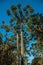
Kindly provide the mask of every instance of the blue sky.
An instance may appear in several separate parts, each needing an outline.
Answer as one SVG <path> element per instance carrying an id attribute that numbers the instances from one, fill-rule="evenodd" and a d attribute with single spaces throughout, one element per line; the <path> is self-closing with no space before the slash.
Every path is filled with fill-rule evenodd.
<path id="1" fill-rule="evenodd" d="M 0 23 L 4 18 L 4 20 L 8 20 L 6 13 L 6 10 L 10 8 L 12 4 L 14 4 L 21 3 L 22 5 L 22 7 L 26 5 L 26 4 L 30 4 L 35 10 L 35 12 L 39 12 L 43 14 L 43 0 L 0 0 Z"/>
<path id="2" fill-rule="evenodd" d="M 43 0 L 0 0 L 0 24 L 2 20 L 5 20 L 7 24 L 9 19 L 9 18 L 6 13 L 6 10 L 10 8 L 12 4 L 16 4 L 21 3 L 23 8 L 26 4 L 30 4 L 34 9 L 36 13 L 39 12 L 43 14 Z M 30 59 L 33 58 L 31 55 Z"/>

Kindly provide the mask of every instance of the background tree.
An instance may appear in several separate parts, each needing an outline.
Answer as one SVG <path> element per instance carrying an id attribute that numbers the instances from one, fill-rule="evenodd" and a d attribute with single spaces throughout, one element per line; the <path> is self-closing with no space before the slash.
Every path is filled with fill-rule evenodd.
<path id="1" fill-rule="evenodd" d="M 14 53 L 14 51 L 16 48 L 16 46 L 10 42 L 7 42 L 7 41 L 3 43 L 2 38 L 3 36 L 0 32 L 0 41 L 1 39 L 0 44 L 0 65 L 11 65 L 15 64 L 13 65 L 17 64 L 16 62 L 15 55 L 16 57 L 16 53 Z M 7 44 L 6 45 L 6 43 L 7 43 Z"/>
<path id="2" fill-rule="evenodd" d="M 31 18 L 32 21 L 30 26 L 32 37 L 35 37 L 33 38 L 37 41 L 35 45 L 34 42 L 31 47 L 33 47 L 31 49 L 33 50 L 31 51 L 33 55 L 38 56 L 40 56 L 40 54 L 43 58 L 43 15 L 39 13 L 32 15 Z M 30 24 L 29 22 L 28 26 Z M 32 27 L 31 28 L 31 26 L 32 26 Z"/>

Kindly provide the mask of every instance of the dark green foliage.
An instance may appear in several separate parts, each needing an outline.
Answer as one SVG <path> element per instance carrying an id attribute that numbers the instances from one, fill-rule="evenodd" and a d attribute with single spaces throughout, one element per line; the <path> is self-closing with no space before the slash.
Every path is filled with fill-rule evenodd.
<path id="1" fill-rule="evenodd" d="M 7 10 L 8 17 L 10 14 L 11 16 L 10 10 Z"/>
<path id="2" fill-rule="evenodd" d="M 14 63 L 16 59 L 14 59 L 16 55 L 17 54 L 13 52 L 15 48 L 14 44 L 9 44 L 5 45 L 7 44 L 4 44 L 0 45 L 0 65 L 12 65 L 12 63 Z"/>
<path id="3" fill-rule="evenodd" d="M 43 56 L 43 18 L 42 20 L 43 16 L 43 15 L 38 13 L 34 15 L 32 15 L 32 16 L 31 20 L 32 18 L 33 29 L 31 28 L 32 31 L 31 31 L 33 38 L 34 36 L 37 41 L 36 44 L 32 44 L 32 50 L 33 48 L 32 54 L 38 56 L 40 55 Z"/>
<path id="4" fill-rule="evenodd" d="M 43 58 L 37 57 L 38 58 L 34 58 L 32 61 L 31 65 L 43 65 Z"/>

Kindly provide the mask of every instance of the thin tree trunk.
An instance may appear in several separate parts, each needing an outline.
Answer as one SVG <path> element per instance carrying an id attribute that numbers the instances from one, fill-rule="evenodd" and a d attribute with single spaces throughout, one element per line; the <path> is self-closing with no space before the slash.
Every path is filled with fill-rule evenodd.
<path id="1" fill-rule="evenodd" d="M 24 56 L 24 49 L 23 38 L 22 31 L 21 33 L 21 55 Z"/>
<path id="2" fill-rule="evenodd" d="M 18 63 L 19 63 L 18 59 L 19 60 L 18 54 L 20 53 L 18 53 L 19 51 L 19 45 L 18 47 L 19 44 L 18 39 L 19 41 L 18 37 L 18 33 L 17 35 L 17 65 L 20 65 Z"/>
<path id="3" fill-rule="evenodd" d="M 24 53 L 24 49 L 23 38 L 22 31 L 21 34 L 21 65 L 24 65 L 24 57 L 23 59 Z"/>

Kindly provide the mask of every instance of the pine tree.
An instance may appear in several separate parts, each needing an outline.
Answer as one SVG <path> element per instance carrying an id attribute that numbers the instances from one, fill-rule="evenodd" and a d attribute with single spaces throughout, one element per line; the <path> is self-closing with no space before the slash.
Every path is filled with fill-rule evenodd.
<path id="1" fill-rule="evenodd" d="M 17 56 L 18 60 L 19 63 L 19 60 L 21 63 L 21 65 L 23 65 L 22 62 L 24 58 L 26 55 L 27 54 L 29 54 L 29 49 L 27 49 L 29 45 L 29 40 L 31 40 L 31 35 L 29 38 L 27 28 L 29 28 L 28 25 L 27 25 L 30 19 L 30 15 L 32 15 L 34 10 L 30 5 L 26 5 L 23 9 L 21 6 L 21 4 L 17 4 L 19 5 L 12 5 L 10 10 L 9 8 L 7 11 L 8 16 L 12 17 L 11 18 L 9 23 L 11 23 L 9 25 L 5 25 L 5 23 L 6 22 L 2 21 L 2 26 L 0 27 L 6 30 L 6 34 L 11 31 L 13 32 L 13 34 L 10 38 L 6 38 L 6 42 L 9 43 L 9 42 L 14 43 L 12 42 L 17 41 L 17 33 L 19 37 L 18 38 L 18 44 L 17 47 L 16 51 L 14 52 L 18 52 L 17 53 L 18 58 Z M 15 44 L 13 45 L 16 45 L 17 43 Z M 20 58 L 21 60 L 21 61 L 20 61 Z M 23 39 L 22 40 L 22 38 L 23 38 Z M 19 64 L 18 64 L 18 65 L 19 65 Z"/>

